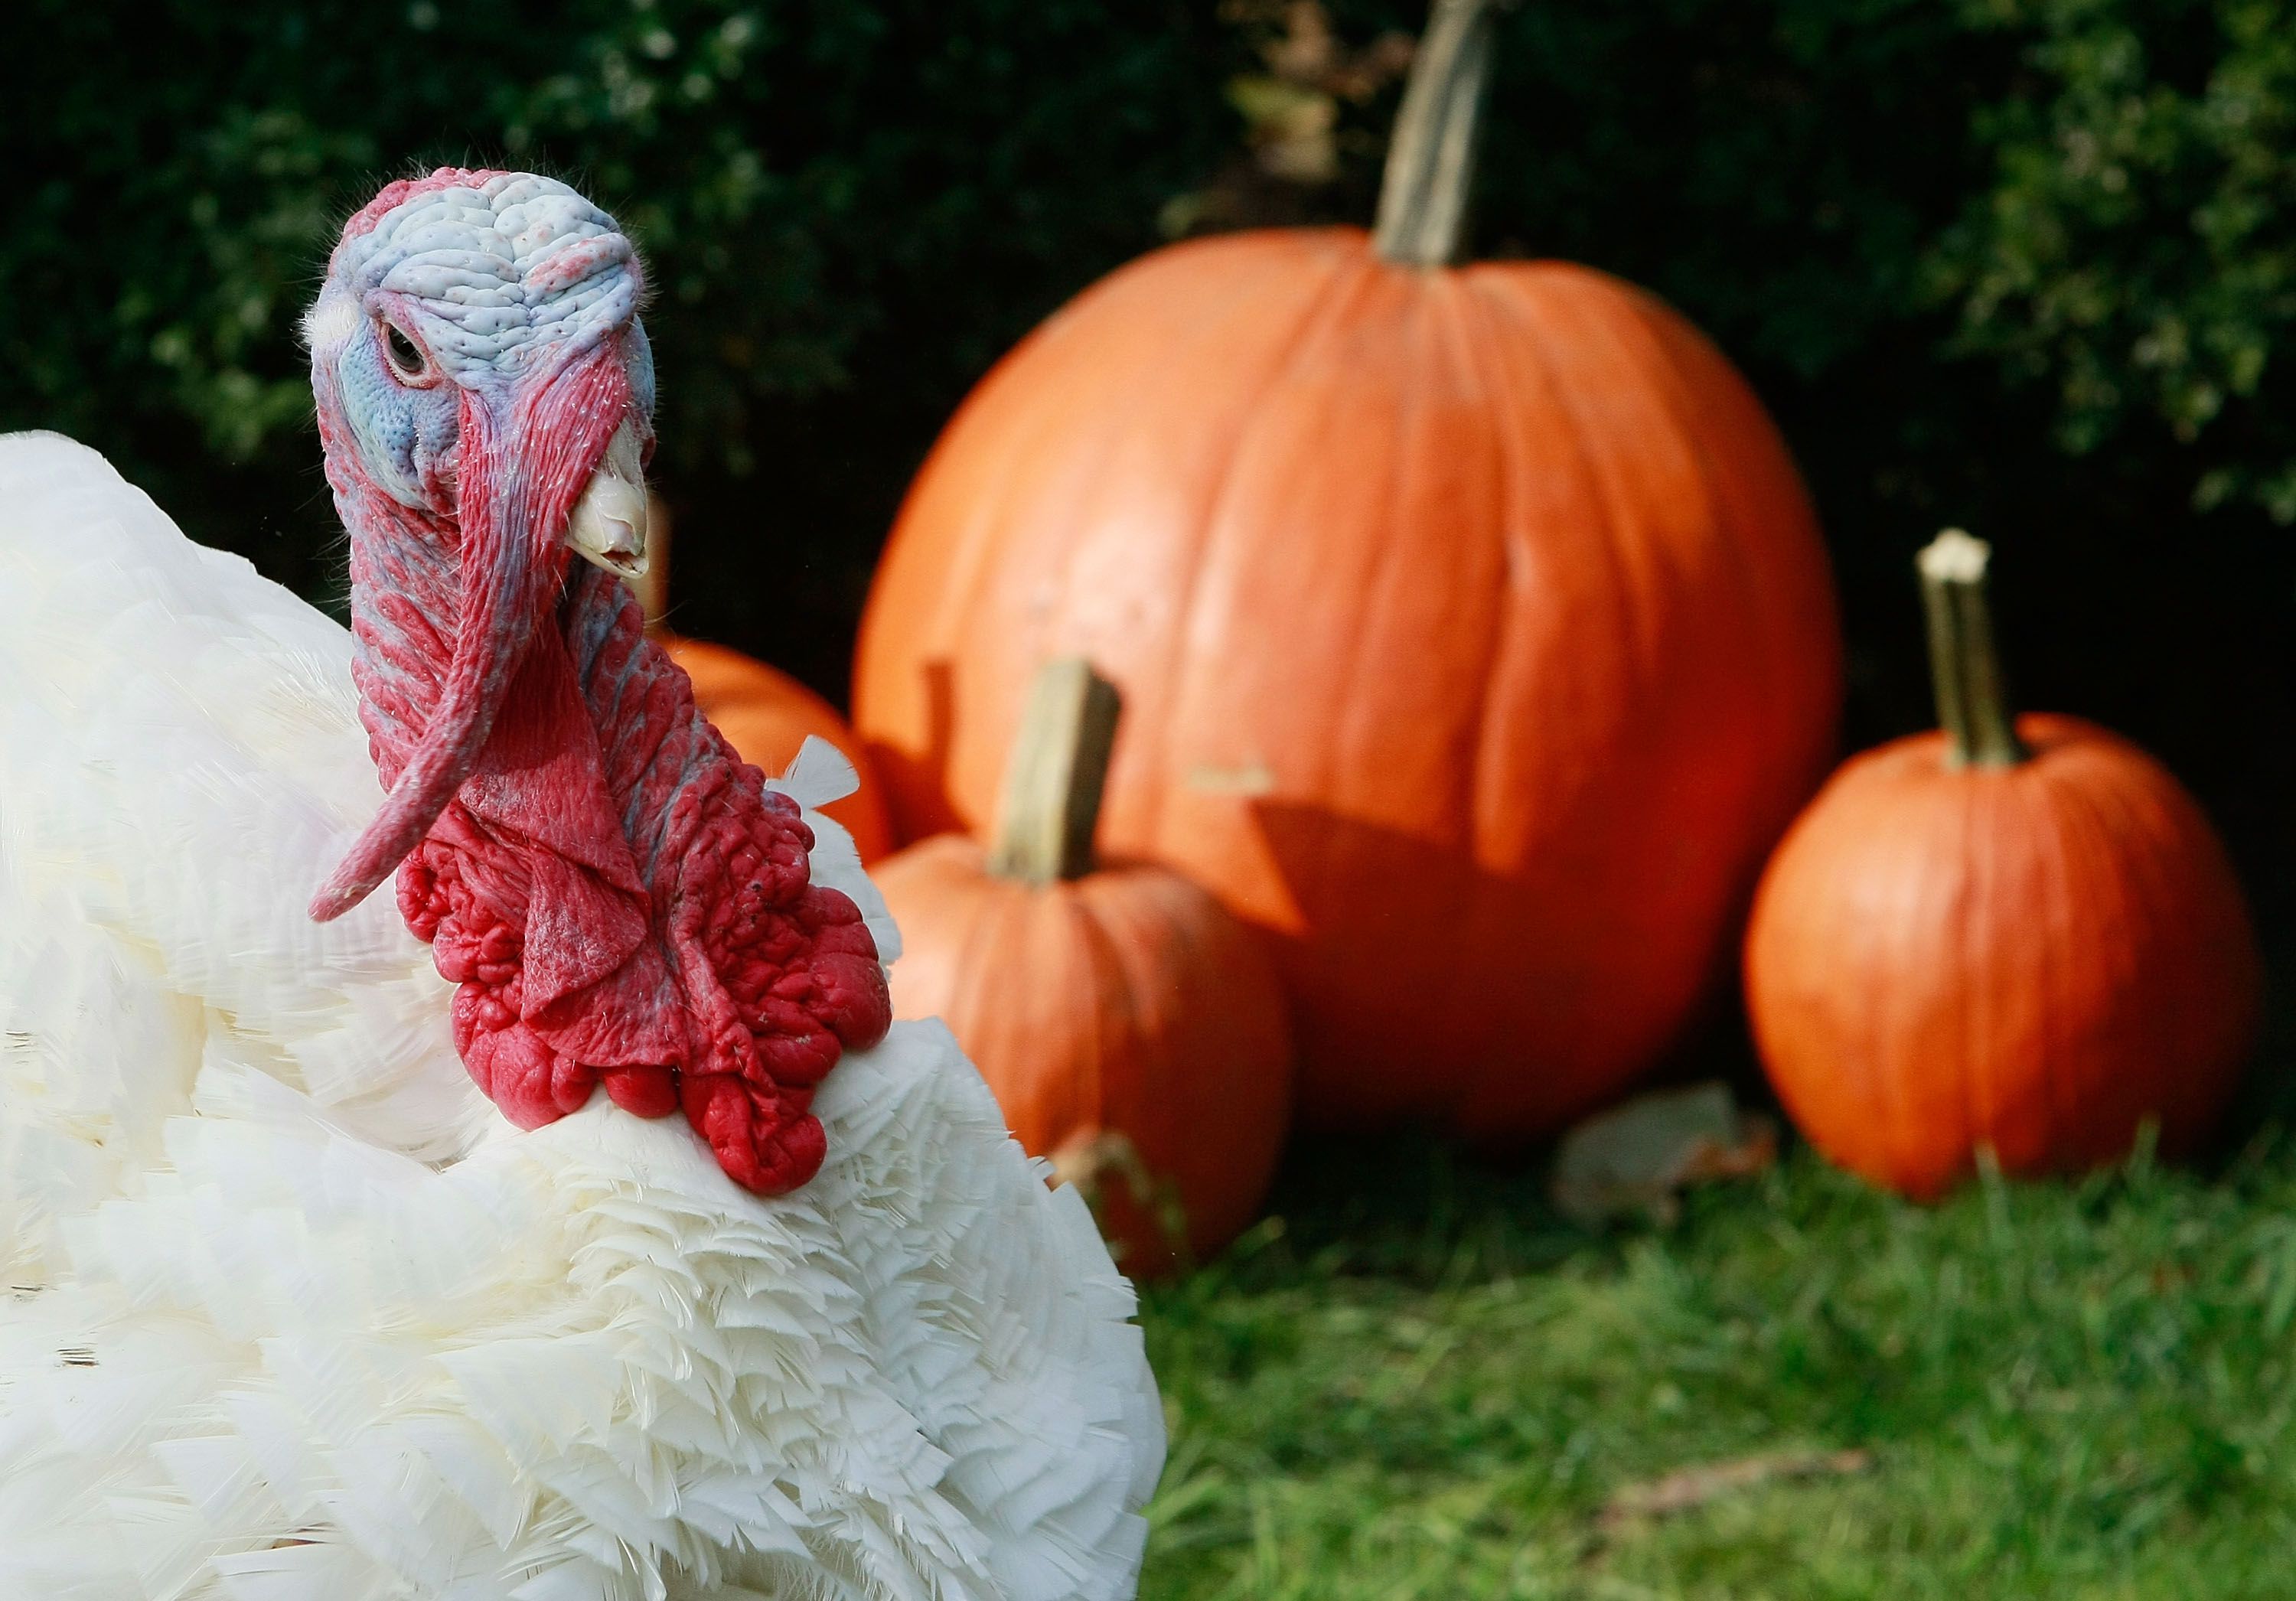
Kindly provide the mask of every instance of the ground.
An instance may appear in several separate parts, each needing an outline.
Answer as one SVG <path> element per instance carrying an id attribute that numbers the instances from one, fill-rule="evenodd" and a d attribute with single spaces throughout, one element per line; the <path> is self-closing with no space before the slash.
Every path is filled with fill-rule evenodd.
<path id="1" fill-rule="evenodd" d="M 1397 1179 L 1368 1147 L 1313 1141 L 1294 1151 L 1265 1222 L 1219 1263 L 1148 1294 L 1144 1319 L 1173 1433 L 1142 1592 L 1148 1601 L 1394 1601 L 1402 1597 L 1766 1598 L 2287 1597 L 2296 1581 L 2296 1141 L 2276 1121 L 2196 1170 L 2149 1160 L 2078 1183 L 1977 1182 L 1936 1208 L 1882 1197 L 1795 1145 L 1771 1173 L 1698 1192 L 1678 1221 L 1587 1233 L 1546 1205 L 1539 1165 L 1495 1169 L 1415 1141 Z"/>

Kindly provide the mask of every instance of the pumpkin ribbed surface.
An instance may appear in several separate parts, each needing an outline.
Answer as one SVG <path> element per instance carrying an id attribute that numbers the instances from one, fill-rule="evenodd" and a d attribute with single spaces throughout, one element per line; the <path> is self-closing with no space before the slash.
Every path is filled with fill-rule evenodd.
<path id="1" fill-rule="evenodd" d="M 1950 768 L 1943 734 L 1903 738 L 1846 763 L 1790 833 L 1763 880 L 1746 946 L 1747 998 L 1760 1052 L 1786 1108 L 1814 1144 L 1851 1170 L 1915 1195 L 1932 1196 L 1969 1170 L 1981 1144 L 2013 1174 L 2075 1170 L 2125 1155 L 2144 1119 L 2157 1118 L 2164 1148 L 2187 1148 L 2207 1129 L 2230 1093 L 2256 1023 L 2260 969 L 2242 896 L 2222 848 L 2200 809 L 2167 770 L 2128 742 L 2077 718 L 2030 713 L 2014 723 L 2028 755 L 2013 766 Z"/>
<path id="2" fill-rule="evenodd" d="M 1386 265 L 1353 229 L 1235 234 L 1165 249 L 1116 274 L 1049 320 L 983 381 L 935 448 L 906 504 L 873 593 L 857 654 L 855 712 L 904 839 L 988 820 L 1029 674 L 1049 655 L 1087 654 L 1123 689 L 1129 732 L 1109 779 L 1102 837 L 1110 852 L 1174 864 L 1265 932 L 1298 1006 L 1306 1115 L 1329 1124 L 1426 1113 L 1498 1140 L 1547 1129 L 1615 1090 L 1677 1034 L 1717 967 L 1760 860 L 1824 768 L 1840 696 L 1839 639 L 1827 568 L 1808 502 L 1776 433 L 1745 386 L 1700 334 L 1653 298 L 1591 269 L 1548 262 L 1429 269 Z"/>
<path id="3" fill-rule="evenodd" d="M 1177 1193 L 1191 1251 L 1201 1260 L 1234 1237 L 1254 1216 L 1273 1173 L 1291 1106 L 1289 1036 L 1282 994 L 1257 942 L 1206 893 L 1169 870 L 1144 864 L 1110 864 L 1072 880 L 1034 885 L 992 874 L 978 842 L 950 834 L 892 856 L 874 874 L 903 934 L 904 956 L 890 970 L 895 1008 L 900 1018 L 943 1017 L 990 1085 L 1015 1135 L 1030 1153 L 1052 1155 L 1111 1131 L 1125 1137 L 1149 1179 Z M 1140 1207 L 1118 1173 L 1098 1185 L 1103 1216 L 1131 1274 L 1169 1267 L 1173 1253 L 1152 1208 Z"/>

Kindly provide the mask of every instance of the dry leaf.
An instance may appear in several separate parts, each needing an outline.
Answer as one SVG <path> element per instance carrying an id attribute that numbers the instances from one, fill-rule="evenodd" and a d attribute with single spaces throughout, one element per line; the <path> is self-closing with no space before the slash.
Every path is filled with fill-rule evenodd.
<path id="1" fill-rule="evenodd" d="M 1807 1450 L 1768 1453 L 1685 1468 L 1653 1481 L 1622 1487 L 1611 1497 L 1600 1516 L 1606 1529 L 1637 1520 L 1667 1516 L 1696 1508 L 1729 1495 L 1742 1493 L 1775 1482 L 1863 1474 L 1872 1466 L 1872 1453 L 1859 1448 L 1830 1452 Z"/>
<path id="2" fill-rule="evenodd" d="M 1669 1221 L 1678 1209 L 1677 1192 L 1693 1185 L 1758 1173 L 1775 1161 L 1778 1137 L 1772 1119 L 1738 1110 L 1726 1087 L 1718 1082 L 1644 1095 L 1580 1123 L 1562 1138 L 1557 1153 L 1552 1182 L 1552 1199 L 1565 1215 L 1587 1225 L 1643 1211 Z"/>

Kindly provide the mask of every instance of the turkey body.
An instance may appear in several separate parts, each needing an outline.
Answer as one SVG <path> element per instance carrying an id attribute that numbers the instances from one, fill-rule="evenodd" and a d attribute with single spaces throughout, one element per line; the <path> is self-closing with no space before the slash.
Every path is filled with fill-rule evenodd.
<path id="1" fill-rule="evenodd" d="M 0 1597 L 65 1601 L 680 1601 L 693 1597 L 1046 1600 L 1132 1595 L 1164 1439 L 1132 1299 L 1073 1189 L 1054 1190 L 1009 1137 L 988 1089 L 939 1024 L 901 1024 L 876 1048 L 849 1054 L 816 1098 L 830 1154 L 809 1184 L 770 1200 L 737 1188 L 684 1119 L 641 1120 L 595 1099 L 533 1133 L 514 1130 L 473 1087 L 449 1038 L 449 987 L 383 896 L 321 925 L 304 902 L 382 799 L 357 718 L 346 631 L 233 558 L 193 545 L 94 454 L 52 434 L 0 437 Z M 843 831 L 810 810 L 816 878 L 852 896 L 888 953 L 895 936 Z M 802 760 L 783 784 L 809 807 L 840 792 Z"/>

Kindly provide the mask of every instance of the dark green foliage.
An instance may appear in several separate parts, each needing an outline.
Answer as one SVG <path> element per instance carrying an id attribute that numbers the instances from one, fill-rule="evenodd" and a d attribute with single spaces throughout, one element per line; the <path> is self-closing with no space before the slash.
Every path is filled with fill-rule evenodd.
<path id="1" fill-rule="evenodd" d="M 1206 9 L 1177 0 L 578 0 L 570 4 L 287 0 L 142 6 L 35 0 L 14 9 L 0 83 L 9 183 L 0 207 L 0 425 L 61 427 L 106 450 L 202 538 L 240 547 L 308 593 L 329 584 L 328 523 L 293 326 L 340 222 L 386 178 L 440 163 L 526 165 L 569 177 L 619 215 L 646 249 L 654 276 L 651 328 L 663 379 L 662 465 L 676 499 L 739 526 L 725 575 L 754 587 L 762 548 L 819 564 L 813 600 L 840 632 L 901 485 L 942 414 L 995 354 L 1072 289 L 1153 242 L 1158 207 L 1215 160 L 1234 132 L 1216 90 L 1234 43 Z M 774 606 L 715 606 L 713 621 L 763 628 Z M 712 577 L 708 539 L 695 538 L 696 580 Z"/>
<path id="2" fill-rule="evenodd" d="M 2161 425 L 2192 451 L 2200 505 L 2252 498 L 2281 523 L 2296 521 L 2296 429 L 2287 421 L 2292 387 L 2284 365 L 2296 321 L 2296 233 L 2284 209 L 2296 180 L 2296 39 L 2288 6 L 2252 0 L 2185 4 L 2005 4 L 1982 8 L 2005 23 L 2046 29 L 2025 54 L 2046 89 L 1985 106 L 1975 126 L 1996 167 L 1994 190 L 1972 201 L 1931 254 L 1931 290 L 1960 310 L 1963 348 L 1998 357 L 2009 375 L 2046 382 L 2055 392 L 2063 448 L 2084 456 Z"/>

